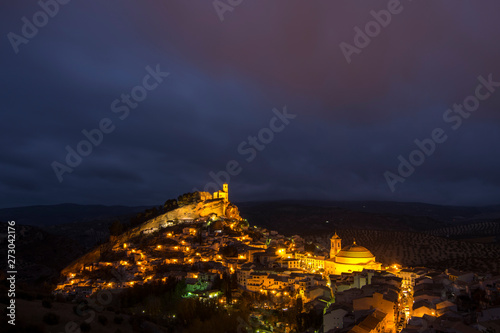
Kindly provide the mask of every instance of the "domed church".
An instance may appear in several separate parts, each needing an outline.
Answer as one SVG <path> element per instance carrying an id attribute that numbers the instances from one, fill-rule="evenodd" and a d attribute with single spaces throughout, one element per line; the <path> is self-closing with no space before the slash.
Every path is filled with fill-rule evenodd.
<path id="1" fill-rule="evenodd" d="M 331 239 L 330 258 L 325 260 L 325 265 L 324 269 L 327 274 L 332 274 L 339 275 L 342 273 L 349 273 L 366 269 L 381 270 L 381 263 L 377 262 L 375 257 L 369 250 L 362 246 L 357 245 L 355 241 L 351 244 L 341 249 L 341 238 L 335 233 Z"/>

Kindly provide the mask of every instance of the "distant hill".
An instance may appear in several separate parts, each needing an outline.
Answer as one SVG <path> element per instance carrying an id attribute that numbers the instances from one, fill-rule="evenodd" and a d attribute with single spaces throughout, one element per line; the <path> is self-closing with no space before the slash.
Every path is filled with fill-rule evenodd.
<path id="1" fill-rule="evenodd" d="M 319 232 L 332 232 L 336 228 L 365 229 L 403 231 L 426 231 L 453 226 L 493 220 L 496 224 L 500 219 L 500 205 L 480 207 L 443 206 L 419 203 L 385 202 L 368 201 L 364 202 L 320 201 L 276 201 L 274 202 L 243 202 L 238 204 L 242 217 L 248 219 L 251 224 L 257 224 L 287 234 L 293 233 L 310 234 L 315 234 Z"/>
<path id="2" fill-rule="evenodd" d="M 45 231 L 38 227 L 16 224 L 16 266 L 19 271 L 18 280 L 35 282 L 33 281 L 43 282 L 43 278 L 50 278 L 58 275 L 60 270 L 75 258 L 84 254 L 87 250 L 79 243 L 68 237 L 52 234 Z M 0 246 L 7 249 L 7 223 L 0 222 L 2 233 L 0 233 Z M 2 268 L 7 267 L 7 254 L 0 259 L 0 264 Z"/>
<path id="3" fill-rule="evenodd" d="M 109 220 L 107 219 L 123 216 L 132 215 L 152 207 L 140 206 L 133 207 L 125 206 L 84 205 L 65 203 L 66 204 L 32 206 L 9 208 L 0 209 L 0 221 L 5 222 L 9 220 L 15 220 L 17 224 L 45 227 L 53 225 L 58 225 L 77 222 L 87 222 L 95 220 Z"/>
<path id="4" fill-rule="evenodd" d="M 475 219 L 489 219 L 500 218 L 500 205 L 480 206 L 476 207 L 472 206 L 447 206 L 421 203 L 405 202 L 370 201 L 351 202 L 331 202 L 331 204 L 340 207 L 353 210 L 373 213 L 403 215 L 420 216 L 424 216 L 445 222 L 454 222 Z"/>

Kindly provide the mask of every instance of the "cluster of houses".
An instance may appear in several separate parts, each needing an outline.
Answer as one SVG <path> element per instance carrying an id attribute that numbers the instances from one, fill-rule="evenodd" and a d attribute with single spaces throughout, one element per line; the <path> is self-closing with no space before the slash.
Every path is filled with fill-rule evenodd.
<path id="1" fill-rule="evenodd" d="M 438 332 L 462 333 L 495 332 L 500 318 L 500 277 L 448 270 L 439 272 L 424 268 L 403 268 L 397 265 L 380 269 L 368 269 L 376 264 L 374 256 L 366 249 L 354 243 L 341 249 L 338 235 L 332 238 L 332 254 L 318 255 L 305 252 L 305 240 L 299 236 L 287 237 L 262 228 L 241 226 L 236 220 L 220 218 L 207 229 L 207 221 L 175 221 L 174 226 L 165 226 L 159 230 L 143 230 L 143 237 L 155 241 L 118 244 L 113 247 L 112 260 L 95 262 L 67 275 L 66 280 L 58 286 L 55 292 L 68 295 L 88 296 L 102 289 L 121 289 L 139 284 L 162 280 L 172 277 L 187 282 L 187 293 L 203 297 L 217 296 L 220 292 L 214 289 L 215 282 L 225 274 L 235 273 L 240 290 L 273 297 L 275 306 L 282 306 L 300 297 L 303 301 L 305 311 L 315 311 L 323 315 L 323 332 L 370 333 L 405 333 Z M 102 279 L 102 270 L 111 273 L 115 278 Z M 340 268 L 351 267 L 350 271 L 333 274 Z"/>
<path id="2" fill-rule="evenodd" d="M 112 252 L 113 261 L 101 261 L 81 266 L 79 270 L 67 274 L 66 280 L 57 286 L 55 293 L 79 296 L 87 296 L 101 289 L 118 289 L 174 277 L 179 280 L 185 279 L 189 291 L 200 293 L 211 289 L 216 276 L 221 277 L 225 273 L 234 273 L 250 261 L 258 260 L 292 268 L 298 266 L 298 260 L 286 257 L 289 248 L 303 248 L 303 240 L 299 237 L 287 238 L 274 232 L 258 228 L 251 228 L 253 237 L 249 237 L 248 227 L 239 227 L 237 221 L 226 219 L 213 223 L 211 228 L 206 228 L 208 221 L 175 221 L 175 228 L 147 229 L 142 231 L 142 238 L 155 238 L 154 244 L 146 246 L 132 243 L 116 244 Z M 114 277 L 111 281 L 100 278 L 105 274 L 98 274 L 102 270 L 111 271 Z M 224 254 L 223 248 L 231 248 L 230 252 Z M 280 250 L 274 250 L 278 245 Z M 230 232 L 222 232 L 223 229 Z"/>
<path id="3" fill-rule="evenodd" d="M 467 333 L 496 332 L 500 326 L 500 276 L 480 275 L 470 272 L 462 272 L 451 269 L 437 271 L 424 268 L 402 269 L 395 268 L 384 272 L 365 271 L 330 277 L 335 302 L 325 309 L 323 320 L 323 332 L 367 333 L 400 332 L 406 333 L 439 332 Z"/>
<path id="4" fill-rule="evenodd" d="M 472 333 L 487 332 L 493 332 L 500 327 L 500 276 L 493 276 L 489 274 L 480 275 L 473 272 L 463 272 L 452 269 L 448 269 L 443 272 L 430 271 L 425 274 L 419 274 L 415 280 L 413 294 L 414 302 L 411 308 L 411 318 L 403 332 L 408 333 L 417 332 L 425 330 L 435 332 L 439 331 Z"/>

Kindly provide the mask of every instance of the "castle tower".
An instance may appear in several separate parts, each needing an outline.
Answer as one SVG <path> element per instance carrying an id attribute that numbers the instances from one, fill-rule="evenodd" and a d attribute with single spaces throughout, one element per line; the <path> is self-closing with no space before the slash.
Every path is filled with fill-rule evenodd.
<path id="1" fill-rule="evenodd" d="M 334 258 L 341 249 L 341 238 L 337 235 L 336 231 L 335 233 L 331 239 L 330 258 Z"/>
<path id="2" fill-rule="evenodd" d="M 226 198 L 225 196 L 226 201 L 229 201 L 228 194 L 228 185 L 229 184 L 225 183 L 223 185 L 223 192 L 227 193 L 226 194 Z"/>
<path id="3" fill-rule="evenodd" d="M 229 202 L 228 193 L 228 185 L 229 184 L 225 183 L 223 185 L 223 191 L 222 189 L 223 194 L 223 198 L 225 203 L 227 203 Z M 224 205 L 223 212 L 224 216 L 226 213 L 226 205 Z"/>
<path id="4" fill-rule="evenodd" d="M 223 184 L 223 189 L 213 193 L 213 199 L 223 199 L 225 203 L 229 202 L 228 193 L 228 184 L 226 183 Z"/>

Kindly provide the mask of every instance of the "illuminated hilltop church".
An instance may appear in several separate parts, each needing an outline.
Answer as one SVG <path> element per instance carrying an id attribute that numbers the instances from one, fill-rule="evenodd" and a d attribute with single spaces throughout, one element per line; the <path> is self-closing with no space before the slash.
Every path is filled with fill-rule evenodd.
<path id="1" fill-rule="evenodd" d="M 223 189 L 213 193 L 213 199 L 223 199 L 225 203 L 229 201 L 228 196 L 228 184 L 226 183 L 223 184 Z"/>
<path id="2" fill-rule="evenodd" d="M 335 233 L 331 239 L 330 259 L 324 259 L 324 269 L 327 274 L 332 274 L 339 275 L 342 273 L 348 273 L 358 271 L 365 269 L 381 270 L 381 263 L 377 262 L 375 257 L 369 250 L 362 246 L 357 245 L 355 241 L 351 244 L 341 249 L 341 238 Z"/>

